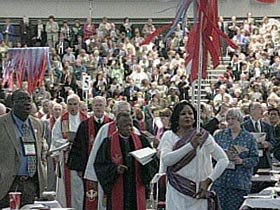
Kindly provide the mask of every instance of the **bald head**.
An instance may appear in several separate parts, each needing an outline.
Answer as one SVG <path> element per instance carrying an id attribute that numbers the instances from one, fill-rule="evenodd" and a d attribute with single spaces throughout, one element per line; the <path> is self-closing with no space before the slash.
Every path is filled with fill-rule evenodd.
<path id="1" fill-rule="evenodd" d="M 63 108 L 61 104 L 55 103 L 52 108 L 52 114 L 56 119 L 60 117 L 63 111 Z"/>
<path id="2" fill-rule="evenodd" d="M 6 113 L 6 106 L 4 104 L 0 103 L 0 115 L 2 115 Z"/>
<path id="3" fill-rule="evenodd" d="M 114 113 L 117 117 L 118 113 L 123 112 L 131 113 L 129 112 L 131 112 L 131 107 L 129 103 L 125 101 L 118 101 L 115 103 L 114 112 Z"/>

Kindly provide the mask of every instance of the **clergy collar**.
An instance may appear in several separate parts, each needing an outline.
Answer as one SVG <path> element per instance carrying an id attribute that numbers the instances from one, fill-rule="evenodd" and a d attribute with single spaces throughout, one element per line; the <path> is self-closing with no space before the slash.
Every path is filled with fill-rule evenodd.
<path id="1" fill-rule="evenodd" d="M 122 139 L 127 140 L 131 137 L 129 136 L 130 137 L 126 137 L 122 136 L 119 132 L 119 135 Z"/>

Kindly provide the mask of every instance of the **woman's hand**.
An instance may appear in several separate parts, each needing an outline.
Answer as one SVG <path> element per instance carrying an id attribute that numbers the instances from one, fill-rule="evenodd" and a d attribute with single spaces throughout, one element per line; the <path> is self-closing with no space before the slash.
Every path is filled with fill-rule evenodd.
<path id="1" fill-rule="evenodd" d="M 243 159 L 242 159 L 237 155 L 238 156 L 233 157 L 232 161 L 237 165 L 241 165 L 243 163 Z"/>
<path id="2" fill-rule="evenodd" d="M 192 140 L 190 142 L 191 144 L 195 149 L 202 144 L 203 140 L 202 135 L 201 133 L 197 133 L 193 139 L 192 137 Z"/>
<path id="3" fill-rule="evenodd" d="M 206 194 L 209 187 L 212 182 L 213 181 L 209 178 L 208 178 L 205 180 L 200 182 L 199 186 L 199 190 L 198 191 L 194 196 L 195 198 L 200 199 L 204 199 L 206 198 Z"/>

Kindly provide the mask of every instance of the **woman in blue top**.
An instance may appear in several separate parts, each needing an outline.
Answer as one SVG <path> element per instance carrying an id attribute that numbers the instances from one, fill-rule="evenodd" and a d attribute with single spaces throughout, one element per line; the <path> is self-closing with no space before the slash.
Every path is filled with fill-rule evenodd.
<path id="1" fill-rule="evenodd" d="M 213 187 L 214 191 L 216 191 L 221 202 L 221 206 L 223 210 L 237 210 L 241 205 L 243 201 L 243 197 L 249 193 L 251 186 L 251 179 L 253 172 L 253 168 L 257 165 L 258 161 L 258 156 L 257 143 L 255 137 L 247 131 L 241 127 L 243 120 L 243 115 L 239 108 L 233 108 L 228 111 L 226 116 L 226 120 L 228 124 L 228 128 L 217 133 L 214 137 L 217 143 L 225 150 L 228 155 L 230 162 L 229 166 L 227 168 L 223 173 L 214 183 Z"/>

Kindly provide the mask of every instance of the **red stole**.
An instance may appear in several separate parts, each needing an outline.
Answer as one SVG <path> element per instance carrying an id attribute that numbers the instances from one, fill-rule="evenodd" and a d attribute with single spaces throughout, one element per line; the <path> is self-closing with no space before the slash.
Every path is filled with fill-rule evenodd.
<path id="1" fill-rule="evenodd" d="M 37 116 L 40 120 L 43 116 L 44 115 L 40 112 L 38 112 Z"/>
<path id="2" fill-rule="evenodd" d="M 124 184 L 123 175 L 120 174 L 113 187 L 112 192 L 112 210 L 123 210 L 124 208 Z M 144 185 L 142 184 L 140 172 L 140 163 L 136 162 L 135 161 L 136 175 L 136 181 L 135 179 L 136 187 L 135 185 L 136 189 L 137 210 L 145 210 L 146 208 L 145 191 Z M 119 133 L 116 131 L 111 137 L 111 158 L 114 163 L 118 165 L 123 163 L 123 159 L 121 150 L 119 137 Z M 135 148 L 135 150 L 138 150 L 142 148 L 142 144 L 139 138 L 134 132 L 131 136 L 132 136 L 133 141 Z"/>
<path id="3" fill-rule="evenodd" d="M 108 130 L 107 137 L 112 136 L 117 129 L 116 124 L 116 122 L 114 121 L 110 123 L 109 126 Z"/>
<path id="4" fill-rule="evenodd" d="M 67 139 L 68 138 L 69 126 L 69 112 L 64 113 L 61 117 L 61 129 L 63 137 L 63 138 Z M 83 112 L 81 111 L 79 112 L 80 116 L 80 122 L 81 122 L 87 119 L 87 115 Z"/>
<path id="5" fill-rule="evenodd" d="M 49 123 L 50 130 L 51 132 L 56 121 L 56 120 L 53 116 L 49 119 L 50 121 L 50 125 Z"/>
<path id="6" fill-rule="evenodd" d="M 37 117 L 37 118 L 41 119 L 45 114 L 40 112 L 38 112 Z M 50 113 L 49 112 L 45 115 L 47 115 L 46 118 L 47 119 L 51 118 L 50 117 Z"/>
<path id="7" fill-rule="evenodd" d="M 85 195 L 85 210 L 97 210 L 98 206 L 98 198 L 97 200 L 95 199 L 99 197 L 95 197 L 95 192 L 98 192 L 98 187 L 95 188 L 93 185 L 93 181 L 87 180 L 85 180 L 86 184 Z M 88 120 L 88 155 L 90 155 L 92 147 L 94 143 L 95 138 L 97 133 L 95 130 L 94 121 L 95 121 L 94 116 L 91 116 Z M 104 115 L 104 121 L 103 123 L 105 124 L 109 122 L 110 122 L 110 118 Z"/>
<path id="8" fill-rule="evenodd" d="M 71 203 L 71 178 L 70 171 L 66 164 L 64 164 L 64 175 L 66 199 L 66 204 L 68 208 L 72 206 Z M 68 139 L 69 125 L 69 112 L 65 112 L 61 117 L 61 127 L 62 135 L 64 139 Z M 80 122 L 81 122 L 87 119 L 87 115 L 81 111 L 79 112 L 80 116 Z M 66 155 L 66 152 L 64 152 L 64 159 Z"/>

